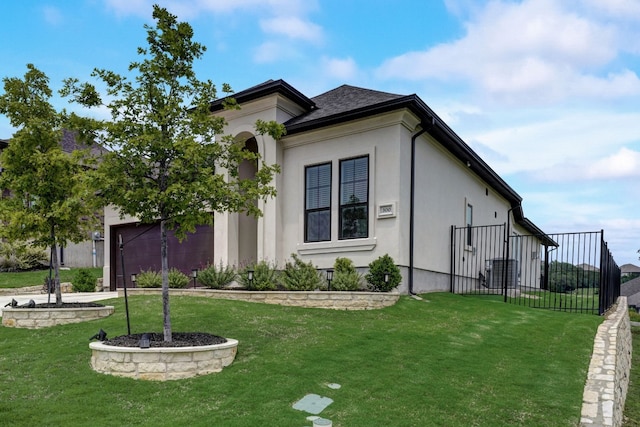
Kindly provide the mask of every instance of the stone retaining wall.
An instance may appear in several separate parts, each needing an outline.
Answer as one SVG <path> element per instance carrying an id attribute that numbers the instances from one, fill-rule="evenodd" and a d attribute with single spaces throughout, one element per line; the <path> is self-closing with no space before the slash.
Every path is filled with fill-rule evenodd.
<path id="1" fill-rule="evenodd" d="M 318 308 L 352 310 L 359 310 L 378 309 L 393 305 L 398 301 L 400 294 L 395 292 L 391 293 L 332 291 L 256 291 L 234 290 L 218 290 L 197 288 L 195 289 L 170 289 L 170 295 L 205 297 L 263 303 L 312 308 Z M 127 288 L 128 295 L 157 295 L 162 291 L 157 288 Z M 118 289 L 118 296 L 124 296 L 123 289 Z"/>
<path id="2" fill-rule="evenodd" d="M 114 306 L 105 306 L 101 307 L 56 308 L 16 308 L 6 307 L 2 309 L 2 325 L 8 327 L 36 329 L 57 325 L 75 323 L 98 319 L 111 315 L 114 311 Z"/>
<path id="3" fill-rule="evenodd" d="M 160 381 L 181 379 L 218 372 L 232 363 L 237 353 L 238 340 L 228 339 L 226 343 L 203 346 L 181 347 L 155 347 L 144 349 L 133 347 L 122 347 L 107 345 L 100 342 L 94 342 L 89 345 L 92 352 L 91 365 L 94 370 L 101 373 L 117 376 L 146 380 L 156 380 Z"/>
<path id="4" fill-rule="evenodd" d="M 594 347 L 584 391 L 580 426 L 585 427 L 593 427 L 610 426 L 617 427 L 622 425 L 624 407 L 629 381 L 631 365 L 632 339 L 629 316 L 627 310 L 627 298 L 622 296 L 618 298 L 616 308 L 598 328 L 594 342 Z"/>

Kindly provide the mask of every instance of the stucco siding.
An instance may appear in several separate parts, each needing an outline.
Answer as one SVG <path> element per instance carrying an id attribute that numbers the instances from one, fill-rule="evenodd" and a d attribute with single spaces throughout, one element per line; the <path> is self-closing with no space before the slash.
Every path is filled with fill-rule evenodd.
<path id="1" fill-rule="evenodd" d="M 416 268 L 437 272 L 448 273 L 450 269 L 450 225 L 462 227 L 466 225 L 466 215 L 467 203 L 473 207 L 473 225 L 485 225 L 502 224 L 506 222 L 509 208 L 509 204 L 471 171 L 469 167 L 451 155 L 429 136 L 424 136 L 417 141 L 416 150 L 415 239 L 415 253 L 414 264 Z"/>
<path id="2" fill-rule="evenodd" d="M 333 265 L 336 257 L 341 256 L 350 257 L 358 267 L 366 266 L 374 259 L 387 253 L 401 265 L 404 251 L 400 242 L 402 234 L 400 211 L 403 206 L 401 185 L 404 181 L 400 172 L 402 151 L 398 148 L 407 143 L 406 120 L 414 121 L 403 112 L 384 115 L 285 139 L 282 165 L 283 191 L 280 197 L 283 214 L 283 241 L 281 259 L 287 259 L 291 253 L 296 253 L 304 259 L 311 259 L 321 268 L 327 268 Z M 342 240 L 338 239 L 339 166 L 340 160 L 369 155 L 369 183 L 368 218 L 369 229 L 368 238 Z M 304 178 L 305 166 L 318 164 L 331 162 L 332 169 L 331 220 L 331 241 L 308 243 L 304 241 Z M 377 209 L 380 204 L 391 205 L 395 213 L 387 217 L 377 218 Z"/>

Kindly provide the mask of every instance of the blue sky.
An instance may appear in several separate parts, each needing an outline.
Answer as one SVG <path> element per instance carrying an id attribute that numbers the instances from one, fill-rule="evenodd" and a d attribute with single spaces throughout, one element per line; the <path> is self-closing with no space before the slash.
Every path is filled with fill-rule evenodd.
<path id="1" fill-rule="evenodd" d="M 547 233 L 603 230 L 618 264 L 639 263 L 637 251 L 640 247 L 640 0 L 494 0 L 173 0 L 156 2 L 193 25 L 196 40 L 209 48 L 196 68 L 200 78 L 230 84 L 236 92 L 269 79 L 283 79 L 310 97 L 344 84 L 402 94 L 417 94 L 434 110 L 523 197 L 524 214 Z M 142 0 L 1 1 L 0 52 L 0 76 L 23 76 L 27 63 L 33 63 L 50 77 L 52 89 L 58 89 L 66 76 L 87 80 L 94 67 L 125 73 L 129 63 L 136 58 L 136 47 L 145 45 L 144 23 L 151 24 L 151 1 Z M 10 138 L 13 131 L 5 117 L 0 117 L 0 138 Z M 54 99 L 56 106 L 69 107 L 65 100 Z"/>

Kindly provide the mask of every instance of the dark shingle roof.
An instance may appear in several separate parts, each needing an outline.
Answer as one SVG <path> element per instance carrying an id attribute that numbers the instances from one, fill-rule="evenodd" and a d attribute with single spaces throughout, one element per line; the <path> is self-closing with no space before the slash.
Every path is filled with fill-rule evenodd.
<path id="1" fill-rule="evenodd" d="M 104 154 L 108 152 L 104 147 L 96 143 L 90 145 L 90 147 L 76 140 L 74 131 L 64 130 L 62 138 L 60 142 L 63 151 L 67 153 L 71 153 L 76 150 L 78 150 L 90 148 L 91 154 L 97 156 Z"/>
<path id="2" fill-rule="evenodd" d="M 347 85 L 343 85 L 339 87 L 312 98 L 311 99 L 317 108 L 311 111 L 287 121 L 284 125 L 288 128 L 305 123 L 312 122 L 348 113 L 352 114 L 357 111 L 365 109 L 391 101 L 400 99 L 405 97 L 401 95 L 367 89 Z"/>
<path id="3" fill-rule="evenodd" d="M 620 288 L 620 292 L 621 296 L 626 296 L 628 297 L 640 293 L 640 277 L 633 279 L 621 284 Z"/>
<path id="4" fill-rule="evenodd" d="M 4 139 L 0 139 L 0 149 L 3 149 L 7 147 L 9 142 L 9 140 Z"/>

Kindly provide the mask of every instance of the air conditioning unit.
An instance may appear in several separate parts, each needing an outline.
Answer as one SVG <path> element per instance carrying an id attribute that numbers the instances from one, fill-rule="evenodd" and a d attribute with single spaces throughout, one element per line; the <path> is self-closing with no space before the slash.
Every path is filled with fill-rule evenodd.
<path id="1" fill-rule="evenodd" d="M 487 283 L 487 288 L 504 288 L 505 272 L 506 269 L 506 279 L 508 288 L 516 288 L 518 281 L 518 261 L 514 259 L 510 259 L 506 260 L 501 258 L 488 260 Z"/>

